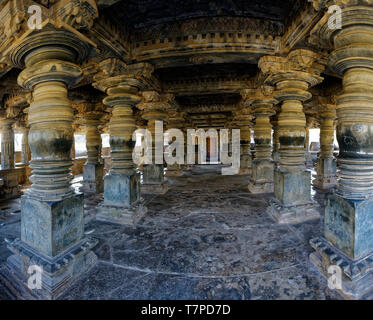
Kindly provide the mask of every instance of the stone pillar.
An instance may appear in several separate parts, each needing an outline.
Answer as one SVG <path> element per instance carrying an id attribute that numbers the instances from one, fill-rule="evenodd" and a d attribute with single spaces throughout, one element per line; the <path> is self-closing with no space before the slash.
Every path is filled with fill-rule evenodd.
<path id="1" fill-rule="evenodd" d="M 320 39 L 331 43 L 334 48 L 329 58 L 329 67 L 338 74 L 343 76 L 343 92 L 337 98 L 337 137 L 339 144 L 340 152 L 337 160 L 339 169 L 338 178 L 338 185 L 334 193 L 327 195 L 324 223 L 324 233 L 322 237 L 311 240 L 311 244 L 315 251 L 309 259 L 329 278 L 328 269 L 330 265 L 339 266 L 342 276 L 342 293 L 351 298 L 358 299 L 367 293 L 373 291 L 373 234 L 372 230 L 373 218 L 373 86 L 373 7 L 366 5 L 355 6 L 346 1 L 342 7 L 342 29 L 330 30 L 325 19 L 316 26 Z"/>
<path id="2" fill-rule="evenodd" d="M 104 166 L 101 157 L 101 135 L 98 127 L 101 123 L 100 119 L 102 116 L 101 112 L 92 111 L 85 114 L 82 122 L 85 128 L 86 136 L 87 160 L 83 167 L 83 191 L 86 193 L 100 193 L 104 191 L 103 184 L 103 168 Z"/>
<path id="3" fill-rule="evenodd" d="M 311 178 L 310 173 L 305 166 L 305 134 L 306 120 L 302 103 L 313 96 L 307 90 L 323 80 L 319 75 L 321 70 L 313 66 L 317 55 L 309 50 L 298 49 L 289 53 L 288 57 L 262 57 L 259 62 L 259 66 L 265 74 L 269 75 L 266 80 L 266 84 L 271 84 L 276 86 L 274 97 L 282 103 L 281 112 L 279 116 L 279 126 L 280 156 L 279 163 L 274 172 L 274 189 L 275 197 L 271 202 L 269 212 L 276 218 L 279 223 L 296 223 L 311 219 L 320 218 L 315 202 L 311 200 Z"/>
<path id="4" fill-rule="evenodd" d="M 1 169 L 15 169 L 14 140 L 14 133 L 12 125 L 16 122 L 12 119 L 4 119 L 0 121 L 1 139 Z"/>
<path id="5" fill-rule="evenodd" d="M 274 189 L 273 179 L 274 171 L 274 162 L 272 158 L 272 147 L 271 143 L 272 137 L 272 129 L 270 121 L 270 116 L 274 114 L 273 107 L 277 102 L 273 97 L 273 87 L 269 86 L 262 86 L 256 93 L 252 100 L 252 104 L 256 121 L 254 127 L 255 151 L 255 157 L 252 166 L 252 175 L 249 183 L 248 188 L 251 193 L 271 193 Z"/>
<path id="6" fill-rule="evenodd" d="M 29 147 L 28 138 L 29 132 L 29 128 L 23 128 L 23 129 L 19 131 L 22 133 L 22 138 L 21 143 L 22 147 L 21 156 L 21 160 L 22 164 L 27 165 L 28 165 L 31 158 L 31 152 Z"/>
<path id="7" fill-rule="evenodd" d="M 307 116 L 306 114 L 306 129 L 305 148 L 306 168 L 312 168 L 313 166 L 312 153 L 311 155 L 310 148 L 310 130 L 315 124 L 315 118 L 311 116 Z"/>
<path id="8" fill-rule="evenodd" d="M 183 131 L 183 127 L 184 123 L 184 113 L 181 112 L 175 108 L 171 108 L 173 109 L 168 110 L 168 118 L 167 129 L 178 129 L 182 131 Z M 167 177 L 175 177 L 182 176 L 183 174 L 182 169 L 185 163 L 184 164 L 180 164 L 176 163 L 171 165 L 167 164 L 166 178 Z M 183 132 L 184 144 L 184 154 L 185 152 L 185 147 L 187 144 L 186 136 L 184 132 Z M 185 153 L 184 155 L 184 161 L 185 161 Z"/>
<path id="9" fill-rule="evenodd" d="M 76 193 L 70 184 L 72 177 L 70 170 L 72 163 L 70 153 L 73 141 L 73 109 L 67 95 L 68 88 L 79 82 L 84 73 L 77 64 L 86 58 L 91 47 L 75 33 L 62 29 L 46 29 L 25 37 L 11 52 L 12 60 L 18 68 L 26 67 L 18 76 L 18 84 L 24 88 L 32 91 L 33 96 L 28 115 L 30 129 L 29 140 L 32 158 L 29 166 L 33 169 L 31 179 L 32 185 L 21 198 L 21 239 L 16 239 L 9 247 L 14 254 L 8 258 L 7 263 L 2 272 L 8 285 L 17 288 L 21 293 L 47 299 L 54 299 L 64 292 L 73 281 L 94 266 L 97 261 L 95 254 L 90 250 L 98 241 L 84 236 L 83 204 L 83 195 Z M 29 277 L 28 270 L 31 265 L 36 265 L 43 269 L 41 290 L 29 290 L 27 284 Z"/>
<path id="10" fill-rule="evenodd" d="M 132 108 L 140 102 L 141 98 L 138 93 L 144 84 L 141 79 L 141 74 L 147 71 L 142 69 L 143 64 L 127 66 L 119 60 L 114 60 L 110 59 L 101 63 L 101 67 L 105 70 L 104 76 L 94 83 L 94 86 L 107 94 L 107 98 L 104 98 L 103 103 L 112 107 L 112 115 L 109 124 L 111 155 L 112 165 L 110 171 L 104 176 L 104 202 L 99 206 L 96 219 L 119 224 L 128 224 L 132 225 L 137 223 L 147 211 L 140 193 L 140 175 L 136 170 L 136 166 L 133 161 L 132 154 L 135 142 L 132 138 L 136 128 L 135 118 Z M 113 70 L 122 74 L 112 74 L 107 70 Z"/>
<path id="11" fill-rule="evenodd" d="M 240 132 L 240 167 L 239 174 L 252 174 L 252 164 L 251 141 L 251 130 L 253 117 L 249 99 L 251 98 L 252 90 L 250 89 L 244 89 L 240 92 L 243 99 L 242 103 L 243 103 L 242 107 L 239 111 L 236 116 L 235 122 L 239 126 Z"/>
<path id="12" fill-rule="evenodd" d="M 24 167 L 25 173 L 25 184 L 31 184 L 31 182 L 29 179 L 31 175 L 31 169 L 29 165 L 31 158 L 31 152 L 30 150 L 28 141 L 29 129 L 28 127 L 23 126 L 19 128 L 18 127 L 17 131 L 22 134 L 21 147 L 22 145 L 21 156 L 21 162 L 22 162 L 21 166 Z"/>
<path id="13" fill-rule="evenodd" d="M 143 111 L 142 117 L 148 121 L 147 128 L 152 135 L 152 164 L 143 164 L 143 181 L 141 189 L 141 192 L 145 194 L 162 194 L 166 193 L 168 189 L 164 182 L 163 144 L 163 134 L 158 137 L 155 134 L 155 121 L 163 121 L 167 119 L 167 113 L 165 112 L 169 107 L 168 103 L 155 91 L 145 91 L 142 93 L 143 97 L 143 102 L 138 105 L 138 108 Z M 155 148 L 157 143 L 161 149 L 162 155 L 162 159 L 161 163 L 156 163 Z"/>
<path id="14" fill-rule="evenodd" d="M 336 112 L 335 105 L 330 104 L 326 104 L 321 106 L 319 112 L 321 121 L 320 130 L 320 152 L 317 159 L 316 170 L 317 174 L 313 182 L 313 186 L 319 189 L 324 190 L 328 190 L 336 186 L 336 161 L 333 154 L 334 150 L 334 125 L 336 117 Z"/>
<path id="15" fill-rule="evenodd" d="M 273 135 L 273 148 L 272 157 L 275 163 L 278 163 L 279 159 L 279 150 L 280 146 L 279 139 L 279 132 L 278 121 L 277 119 L 272 121 Z"/>

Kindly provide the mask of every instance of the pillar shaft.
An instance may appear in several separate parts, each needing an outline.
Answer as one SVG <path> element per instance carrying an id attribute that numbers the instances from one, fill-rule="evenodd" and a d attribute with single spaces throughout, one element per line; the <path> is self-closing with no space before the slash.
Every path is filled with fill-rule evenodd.
<path id="1" fill-rule="evenodd" d="M 327 190 L 334 187 L 336 184 L 336 161 L 333 154 L 334 150 L 334 134 L 335 128 L 334 124 L 336 116 L 335 113 L 335 105 L 326 105 L 320 107 L 320 152 L 319 152 L 316 166 L 316 170 L 317 174 L 312 184 L 317 188 L 323 190 Z"/>
<path id="2" fill-rule="evenodd" d="M 149 122 L 147 124 L 147 130 L 152 134 L 152 164 L 143 164 L 143 181 L 141 191 L 142 193 L 161 194 L 167 193 L 167 188 L 164 183 L 164 174 L 163 151 L 163 135 L 156 135 L 155 124 L 156 121 L 163 121 L 167 119 L 167 113 L 165 112 L 169 107 L 169 103 L 164 99 L 168 97 L 160 96 L 158 92 L 152 91 L 143 91 L 143 102 L 137 106 L 142 112 L 143 110 L 142 117 Z M 158 151 L 162 153 L 161 159 L 157 159 L 162 163 L 157 163 L 156 150 L 156 145 L 162 148 Z"/>
<path id="3" fill-rule="evenodd" d="M 273 88 L 269 86 L 263 86 L 257 90 L 256 94 L 253 98 L 252 105 L 254 110 L 254 114 L 256 118 L 254 128 L 255 149 L 252 174 L 248 188 L 251 193 L 268 193 L 273 192 L 273 182 L 274 162 L 272 158 L 272 127 L 270 121 L 270 116 L 274 114 L 272 106 L 278 102 L 272 96 L 273 92 Z"/>
<path id="4" fill-rule="evenodd" d="M 103 164 L 101 158 L 101 144 L 102 144 L 100 131 L 99 131 L 98 127 L 100 124 L 100 118 L 102 115 L 102 113 L 92 111 L 84 115 L 83 125 L 85 126 L 86 136 L 87 160 L 83 167 L 83 182 L 84 186 L 83 191 L 86 193 L 99 193 L 103 192 L 104 188 L 103 183 Z"/>
<path id="5" fill-rule="evenodd" d="M 15 167 L 14 142 L 14 134 L 12 126 L 14 122 L 14 120 L 8 119 L 4 119 L 6 120 L 2 120 L 0 124 L 1 128 L 1 165 L 2 169 L 11 169 Z"/>

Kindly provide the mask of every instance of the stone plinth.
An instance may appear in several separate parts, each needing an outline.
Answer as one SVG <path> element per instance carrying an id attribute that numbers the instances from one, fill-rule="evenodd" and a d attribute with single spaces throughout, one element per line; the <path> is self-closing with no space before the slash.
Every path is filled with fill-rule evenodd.
<path id="1" fill-rule="evenodd" d="M 98 212 L 95 219 L 102 221 L 120 224 L 136 224 L 143 216 L 148 211 L 144 204 L 143 200 L 140 195 L 140 176 L 138 173 L 126 174 L 113 171 L 108 173 L 105 177 L 104 182 L 104 201 L 98 208 Z"/>
<path id="2" fill-rule="evenodd" d="M 100 163 L 87 163 L 83 165 L 83 184 L 84 182 L 83 191 L 86 193 L 100 193 L 104 191 L 103 180 L 103 171 L 104 165 Z"/>
<path id="3" fill-rule="evenodd" d="M 277 167 L 274 172 L 274 187 L 275 199 L 272 200 L 268 209 L 269 213 L 281 224 L 289 224 L 302 222 L 319 218 L 320 216 L 319 207 L 311 198 L 311 173 L 307 170 L 294 172 L 282 171 Z"/>
<path id="4" fill-rule="evenodd" d="M 258 160 L 254 159 L 252 163 L 252 177 L 249 182 L 248 188 L 251 193 L 272 193 L 274 190 L 274 162 L 271 160 Z"/>
<path id="5" fill-rule="evenodd" d="M 15 198 L 20 196 L 20 192 L 19 179 L 20 171 L 24 169 L 20 168 L 14 168 L 12 169 L 1 169 L 0 172 L 1 185 L 0 186 L 0 199 L 4 200 L 9 199 Z"/>

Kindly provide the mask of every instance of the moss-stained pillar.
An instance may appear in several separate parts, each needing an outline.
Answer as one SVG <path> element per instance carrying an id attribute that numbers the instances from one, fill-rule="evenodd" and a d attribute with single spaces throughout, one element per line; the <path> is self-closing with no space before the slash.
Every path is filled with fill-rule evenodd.
<path id="1" fill-rule="evenodd" d="M 96 76 L 96 81 L 93 85 L 108 95 L 103 101 L 104 104 L 113 107 L 109 125 L 111 156 L 112 163 L 110 171 L 104 176 L 104 201 L 100 206 L 96 217 L 98 220 L 121 224 L 136 224 L 146 212 L 146 208 L 141 197 L 140 190 L 140 175 L 136 170 L 136 164 L 134 163 L 132 153 L 136 142 L 132 139 L 136 126 L 135 117 L 133 113 L 133 108 L 142 100 L 139 91 L 144 85 L 142 76 L 148 73 L 147 64 L 138 64 L 127 66 L 119 60 L 115 59 L 109 59 L 102 62 L 100 66 L 103 70 L 103 75 Z"/>
<path id="2" fill-rule="evenodd" d="M 313 65 L 318 55 L 309 50 L 298 49 L 291 52 L 286 58 L 265 56 L 260 59 L 259 66 L 267 76 L 266 83 L 277 86 L 273 97 L 282 102 L 281 111 L 278 118 L 280 150 L 280 159 L 274 173 L 274 189 L 275 197 L 271 203 L 269 210 L 279 223 L 295 223 L 320 217 L 315 203 L 311 198 L 311 175 L 305 166 L 305 135 L 306 119 L 303 110 L 302 102 L 309 100 L 312 96 L 308 89 L 323 80 L 319 75 L 321 71 L 318 64 Z"/>
<path id="3" fill-rule="evenodd" d="M 1 169 L 12 169 L 15 167 L 14 140 L 14 136 L 13 125 L 16 121 L 12 119 L 0 119 L 1 147 Z"/>
<path id="4" fill-rule="evenodd" d="M 252 98 L 252 106 L 255 117 L 254 133 L 255 145 L 255 156 L 252 165 L 252 174 L 248 188 L 251 193 L 269 193 L 273 192 L 273 188 L 274 162 L 272 158 L 272 129 L 270 121 L 270 116 L 274 114 L 273 105 L 277 103 L 277 100 L 273 98 L 273 87 L 264 85 L 257 89 L 254 96 Z"/>
<path id="5" fill-rule="evenodd" d="M 83 191 L 86 193 L 100 193 L 104 191 L 103 184 L 103 162 L 101 158 L 101 134 L 98 128 L 101 123 L 100 119 L 103 115 L 103 112 L 94 111 L 90 111 L 83 115 L 82 123 L 85 128 L 86 138 L 87 160 L 83 167 Z"/>
<path id="6" fill-rule="evenodd" d="M 313 186 L 319 189 L 323 190 L 327 190 L 333 188 L 336 184 L 336 160 L 333 155 L 334 149 L 334 138 L 336 113 L 336 109 L 335 105 L 331 104 L 324 104 L 319 107 L 320 123 L 320 150 L 317 161 L 316 168 L 317 175 L 313 181 Z"/>
<path id="7" fill-rule="evenodd" d="M 164 138 L 163 133 L 164 125 L 163 121 L 167 119 L 167 115 L 166 111 L 169 107 L 167 97 L 161 96 L 158 92 L 150 90 L 150 91 L 142 91 L 143 101 L 137 106 L 142 112 L 142 117 L 148 121 L 147 128 L 152 136 L 152 164 L 143 164 L 143 180 L 141 192 L 147 194 L 162 194 L 166 193 L 168 189 L 164 182 L 164 165 L 163 160 Z M 156 122 L 157 121 L 161 122 L 160 130 L 163 130 L 157 135 L 155 134 Z M 157 161 L 156 152 L 159 152 L 159 161 Z"/>
<path id="8" fill-rule="evenodd" d="M 94 266 L 97 260 L 95 254 L 90 250 L 98 241 L 84 236 L 83 195 L 75 192 L 71 185 L 72 176 L 69 170 L 72 164 L 70 152 L 73 142 L 73 133 L 72 126 L 74 115 L 72 105 L 68 98 L 68 89 L 77 84 L 84 74 L 78 64 L 86 58 L 91 50 L 91 43 L 77 32 L 72 32 L 68 29 L 57 28 L 49 26 L 36 33 L 28 34 L 10 49 L 10 59 L 15 66 L 25 69 L 18 75 L 18 85 L 33 92 L 28 114 L 29 132 L 29 143 L 32 157 L 30 163 L 32 170 L 31 187 L 25 191 L 21 199 L 21 239 L 13 242 L 9 247 L 14 254 L 8 260 L 3 273 L 10 283 L 17 283 L 17 289 L 27 290 L 27 283 L 30 276 L 28 272 L 30 266 L 36 265 L 43 269 L 41 290 L 31 290 L 29 294 L 48 299 L 54 299 L 69 287 L 72 281 Z"/>
<path id="9" fill-rule="evenodd" d="M 327 196 L 324 222 L 324 236 L 311 240 L 311 244 L 315 251 L 310 257 L 311 261 L 324 273 L 326 277 L 330 277 L 328 270 L 330 266 L 338 266 L 341 276 L 341 291 L 346 295 L 356 299 L 373 290 L 373 234 L 372 230 L 373 222 L 373 8 L 369 5 L 354 6 L 355 1 L 345 1 L 341 4 L 342 14 L 342 28 L 333 30 L 328 27 L 327 18 L 327 13 L 314 30 L 318 38 L 325 43 L 330 44 L 333 49 L 329 57 L 329 68 L 343 77 L 343 91 L 337 98 L 336 104 L 337 112 L 337 135 L 340 151 L 337 160 L 339 169 L 338 176 L 338 185 L 334 193 Z"/>

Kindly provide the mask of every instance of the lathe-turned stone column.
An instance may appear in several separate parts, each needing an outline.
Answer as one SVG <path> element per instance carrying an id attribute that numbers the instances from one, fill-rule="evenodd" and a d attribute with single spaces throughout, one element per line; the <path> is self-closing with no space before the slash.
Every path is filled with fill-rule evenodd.
<path id="1" fill-rule="evenodd" d="M 327 196 L 324 223 L 324 236 L 311 240 L 311 244 L 315 251 L 309 258 L 326 276 L 330 278 L 329 266 L 339 266 L 342 277 L 341 282 L 343 294 L 356 299 L 362 297 L 365 293 L 373 291 L 373 234 L 372 230 L 373 222 L 373 8 L 369 6 L 352 6 L 347 0 L 342 7 L 342 29 L 331 31 L 326 22 L 318 26 L 320 39 L 330 42 L 335 47 L 329 58 L 329 66 L 335 72 L 343 76 L 343 92 L 337 98 L 337 135 L 340 151 L 337 160 L 339 169 L 338 178 L 338 185 L 335 192 Z"/>
<path id="2" fill-rule="evenodd" d="M 143 111 L 142 116 L 144 119 L 148 121 L 147 128 L 152 136 L 152 164 L 143 164 L 143 181 L 141 189 L 141 192 L 145 194 L 163 194 L 167 192 L 168 188 L 164 182 L 164 173 L 163 152 L 164 147 L 163 134 L 159 135 L 160 136 L 155 135 L 155 121 L 163 121 L 167 119 L 167 115 L 166 111 L 169 107 L 169 103 L 162 98 L 157 91 L 145 91 L 142 93 L 143 97 L 143 102 L 137 105 L 138 108 Z M 156 145 L 158 145 L 158 152 L 162 152 L 162 159 L 161 163 L 156 163 Z M 162 125 L 162 134 L 163 132 L 163 123 Z"/>
<path id="3" fill-rule="evenodd" d="M 310 129 L 314 127 L 315 127 L 315 118 L 311 116 L 306 115 L 306 129 L 305 148 L 305 153 L 306 163 L 306 167 L 311 169 L 313 167 L 313 163 L 312 154 L 310 150 Z"/>
<path id="4" fill-rule="evenodd" d="M 270 121 L 270 116 L 274 114 L 273 107 L 277 102 L 273 97 L 273 87 L 269 86 L 262 86 L 256 93 L 252 101 L 252 105 L 254 113 L 256 119 L 254 127 L 255 151 L 255 156 L 252 165 L 252 175 L 249 183 L 248 188 L 251 193 L 269 193 L 273 192 L 274 184 L 274 162 L 272 158 L 272 129 Z"/>
<path id="5" fill-rule="evenodd" d="M 168 116 L 167 129 L 178 129 L 182 131 L 184 126 L 184 113 L 180 112 L 177 108 L 173 108 L 168 110 Z M 183 175 L 182 169 L 184 165 L 185 164 L 181 164 L 176 163 L 172 164 L 167 164 L 166 178 L 167 177 L 178 177 Z M 185 145 L 187 145 L 186 134 L 185 136 L 183 131 L 183 137 L 184 139 L 183 144 L 184 144 L 183 148 L 185 153 Z M 185 159 L 185 154 L 184 156 L 184 161 Z M 173 142 L 171 143 L 175 143 L 177 142 Z"/>
<path id="6" fill-rule="evenodd" d="M 251 130 L 253 123 L 252 124 L 253 117 L 252 110 L 250 106 L 250 101 L 252 93 L 252 89 L 244 89 L 240 92 L 243 99 L 242 104 L 242 108 L 236 113 L 235 118 L 235 122 L 240 130 L 240 167 L 239 174 L 248 175 L 252 173 L 252 164 L 251 141 Z"/>
<path id="7" fill-rule="evenodd" d="M 313 181 L 313 186 L 319 189 L 323 190 L 327 190 L 333 188 L 336 184 L 336 160 L 333 155 L 334 149 L 334 136 L 336 113 L 336 109 L 335 105 L 330 104 L 326 104 L 321 106 L 319 112 L 321 121 L 320 128 L 320 150 L 317 161 L 316 168 L 317 175 Z"/>
<path id="8" fill-rule="evenodd" d="M 28 120 L 30 128 L 29 141 L 32 157 L 29 167 L 33 168 L 31 179 L 32 183 L 31 188 L 27 189 L 21 199 L 21 240 L 17 239 L 9 246 L 13 253 L 2 272 L 7 282 L 23 292 L 43 298 L 54 299 L 67 289 L 71 282 L 95 265 L 97 258 L 91 249 L 98 241 L 84 237 L 83 202 L 83 195 L 75 192 L 70 183 L 72 178 L 69 168 L 72 164 L 70 152 L 73 141 L 73 109 L 67 96 L 68 88 L 79 82 L 83 74 L 81 68 L 76 64 L 86 58 L 90 49 L 89 45 L 75 33 L 61 29 L 51 30 L 47 28 L 26 38 L 12 49 L 12 60 L 16 66 L 26 68 L 19 74 L 18 82 L 21 87 L 32 90 L 33 97 L 29 107 Z M 27 285 L 30 274 L 28 273 L 29 267 L 35 265 L 42 268 L 42 290 L 29 290 Z"/>
<path id="9" fill-rule="evenodd" d="M 279 139 L 279 131 L 278 120 L 276 119 L 271 122 L 273 130 L 273 134 L 272 138 L 273 142 L 273 146 L 272 157 L 275 163 L 278 163 L 279 159 L 279 150 L 280 146 Z"/>
<path id="10" fill-rule="evenodd" d="M 29 165 L 29 164 L 31 157 L 31 152 L 30 150 L 28 141 L 29 129 L 30 128 L 26 127 L 26 123 L 19 122 L 17 125 L 16 133 L 18 133 L 22 134 L 21 145 L 21 163 L 19 166 L 23 167 L 25 171 L 25 179 L 24 183 L 27 184 L 31 184 L 31 182 L 29 179 L 31 175 L 31 169 Z"/>
<path id="11" fill-rule="evenodd" d="M 83 115 L 84 117 L 82 123 L 85 128 L 86 136 L 87 160 L 83 167 L 83 191 L 86 193 L 100 193 L 104 191 L 103 184 L 103 168 L 104 166 L 101 157 L 101 135 L 98 127 L 101 123 L 100 119 L 103 115 L 101 112 L 91 111 Z"/>
<path id="12" fill-rule="evenodd" d="M 16 120 L 10 119 L 0 119 L 1 147 L 1 169 L 12 169 L 15 167 L 14 142 L 14 132 L 12 127 Z"/>
<path id="13" fill-rule="evenodd" d="M 286 58 L 278 57 L 262 57 L 259 62 L 259 66 L 265 74 L 269 75 L 266 80 L 266 84 L 271 84 L 276 86 L 274 97 L 282 103 L 279 119 L 280 159 L 274 173 L 274 189 L 275 197 L 271 203 L 269 211 L 280 223 L 295 223 L 320 217 L 315 203 L 311 198 L 311 178 L 310 173 L 305 166 L 305 150 L 304 146 L 306 121 L 302 103 L 313 96 L 307 91 L 310 87 L 320 83 L 323 79 L 319 76 L 320 70 L 312 67 L 317 55 L 311 51 L 299 49 L 291 52 Z"/>
<path id="14" fill-rule="evenodd" d="M 31 157 L 31 152 L 29 146 L 28 138 L 29 132 L 29 128 L 23 127 L 25 128 L 19 129 L 20 133 L 22 133 L 21 146 L 22 150 L 21 151 L 21 160 L 22 164 L 26 165 L 30 165 L 29 164 Z"/>
<path id="15" fill-rule="evenodd" d="M 143 216 L 147 211 L 140 193 L 140 175 L 136 170 L 136 166 L 133 160 L 132 154 L 135 143 L 132 139 L 133 134 L 136 129 L 136 123 L 132 108 L 140 102 L 141 98 L 138 92 L 142 88 L 143 84 L 140 78 L 126 66 L 122 67 L 123 63 L 117 60 L 118 66 L 112 70 L 119 70 L 124 69 L 122 74 L 105 77 L 93 84 L 95 87 L 105 92 L 107 96 L 103 101 L 104 104 L 113 107 L 112 114 L 109 124 L 110 141 L 112 165 L 111 170 L 104 176 L 104 201 L 99 207 L 96 219 L 109 222 L 121 224 L 136 224 Z M 111 69 L 114 62 L 110 61 L 108 65 Z"/>

